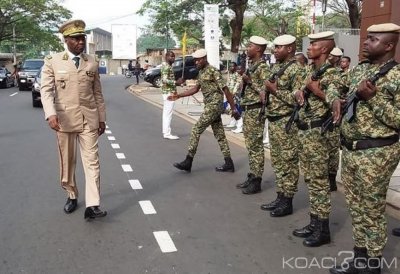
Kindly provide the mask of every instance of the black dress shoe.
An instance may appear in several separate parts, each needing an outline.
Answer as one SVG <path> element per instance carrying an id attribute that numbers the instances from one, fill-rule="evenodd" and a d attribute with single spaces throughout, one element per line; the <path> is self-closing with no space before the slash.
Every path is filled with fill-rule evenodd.
<path id="1" fill-rule="evenodd" d="M 72 199 L 68 198 L 66 203 L 64 207 L 64 209 L 65 213 L 69 214 L 73 212 L 77 207 L 77 199 Z"/>
<path id="2" fill-rule="evenodd" d="M 99 209 L 99 206 L 90 206 L 92 207 L 87 207 L 84 214 L 84 218 L 87 219 L 91 219 L 103 217 L 107 215 L 107 212 Z"/>

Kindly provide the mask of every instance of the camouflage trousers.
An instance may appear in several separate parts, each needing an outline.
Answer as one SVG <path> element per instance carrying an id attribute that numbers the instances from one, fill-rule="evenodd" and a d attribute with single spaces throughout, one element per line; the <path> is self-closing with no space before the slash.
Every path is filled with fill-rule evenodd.
<path id="1" fill-rule="evenodd" d="M 332 132 L 330 131 L 326 132 L 326 135 L 328 139 L 328 149 L 329 161 L 328 165 L 329 169 L 329 174 L 336 174 L 338 170 L 339 165 L 340 151 L 340 131 L 339 127 L 335 127 L 333 131 Z"/>
<path id="2" fill-rule="evenodd" d="M 263 140 L 263 133 L 265 125 L 265 116 L 262 117 L 261 121 L 258 121 L 258 119 L 260 108 L 245 110 L 243 117 L 243 132 L 245 140 L 245 144 L 248 151 L 249 163 L 250 173 L 254 174 L 257 177 L 262 177 L 264 170 L 264 164 L 265 160 Z"/>
<path id="3" fill-rule="evenodd" d="M 352 220 L 353 238 L 357 247 L 366 247 L 370 256 L 381 256 L 387 241 L 387 224 L 385 216 L 386 195 L 391 177 L 395 170 L 399 162 L 400 152 L 400 142 L 393 145 L 384 147 L 353 151 L 352 152 L 343 147 L 341 176 L 344 187 L 344 192 L 346 200 Z"/>
<path id="4" fill-rule="evenodd" d="M 327 136 L 321 136 L 321 129 L 318 127 L 307 130 L 299 130 L 299 135 L 300 147 L 299 151 L 300 159 L 300 165 L 303 171 L 305 183 L 307 184 L 309 193 L 310 213 L 324 219 L 328 218 L 331 210 L 330 190 L 328 176 L 328 162 L 329 158 L 328 151 L 328 140 Z"/>
<path id="5" fill-rule="evenodd" d="M 288 135 L 285 130 L 285 126 L 290 117 L 285 117 L 273 122 L 269 121 L 268 126 L 269 138 L 271 146 L 270 150 L 272 166 L 274 170 L 276 178 L 277 192 L 284 193 L 284 197 L 293 197 L 297 190 L 299 174 L 299 158 L 298 151 L 299 147 L 298 134 L 298 130 L 296 126 L 292 126 L 291 130 Z"/>
<path id="6" fill-rule="evenodd" d="M 188 153 L 192 158 L 196 154 L 201 134 L 205 131 L 207 127 L 211 125 L 214 136 L 218 142 L 222 153 L 224 157 L 230 157 L 230 151 L 228 143 L 223 126 L 222 122 L 221 115 L 223 111 L 223 107 L 222 103 L 220 104 L 207 104 L 204 106 L 204 110 L 199 119 L 196 123 L 192 129 L 188 149 Z"/>

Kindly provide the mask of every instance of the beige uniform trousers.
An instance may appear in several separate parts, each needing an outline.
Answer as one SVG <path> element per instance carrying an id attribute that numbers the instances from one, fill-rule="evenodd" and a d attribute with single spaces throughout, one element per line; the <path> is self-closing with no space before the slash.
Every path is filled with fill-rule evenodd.
<path id="1" fill-rule="evenodd" d="M 74 199 L 78 198 L 78 189 L 76 185 L 75 176 L 76 163 L 77 143 L 79 143 L 81 158 L 85 176 L 85 197 L 86 207 L 100 205 L 100 170 L 98 148 L 98 129 L 90 131 L 86 121 L 84 119 L 83 132 L 57 132 L 57 135 L 59 151 L 60 175 L 61 185 L 67 192 L 69 198 Z"/>

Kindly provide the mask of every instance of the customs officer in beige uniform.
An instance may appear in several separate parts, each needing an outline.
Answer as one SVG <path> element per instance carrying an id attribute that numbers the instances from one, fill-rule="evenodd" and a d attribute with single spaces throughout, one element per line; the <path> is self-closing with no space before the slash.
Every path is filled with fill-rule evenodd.
<path id="1" fill-rule="evenodd" d="M 86 208 L 84 215 L 85 220 L 104 216 L 108 213 L 99 209 L 100 201 L 100 171 L 98 149 L 98 136 L 104 133 L 106 116 L 104 103 L 98 71 L 98 63 L 93 56 L 83 53 L 86 44 L 85 23 L 81 20 L 72 20 L 63 24 L 59 29 L 64 37 L 67 47 L 66 51 L 46 57 L 42 70 L 41 91 L 41 98 L 45 114 L 45 118 L 56 134 L 59 156 L 61 186 L 66 190 L 68 198 L 64 208 L 65 213 L 72 213 L 77 207 L 78 190 L 75 179 L 76 157 L 77 144 L 79 144 L 86 182 L 85 194 Z"/>

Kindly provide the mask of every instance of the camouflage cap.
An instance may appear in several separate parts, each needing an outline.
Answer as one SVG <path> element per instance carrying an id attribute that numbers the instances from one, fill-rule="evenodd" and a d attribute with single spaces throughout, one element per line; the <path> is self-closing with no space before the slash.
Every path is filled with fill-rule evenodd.
<path id="1" fill-rule="evenodd" d="M 69 37 L 80 36 L 85 35 L 85 27 L 86 25 L 84 21 L 82 20 L 76 19 L 74 20 L 70 20 L 62 24 L 59 28 L 59 32 L 65 37 Z"/>
<path id="2" fill-rule="evenodd" d="M 372 25 L 369 27 L 367 29 L 368 32 L 381 33 L 390 33 L 394 32 L 395 33 L 399 33 L 400 31 L 400 26 L 397 25 L 392 23 L 385 23 L 383 24 L 378 24 Z"/>

